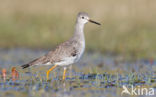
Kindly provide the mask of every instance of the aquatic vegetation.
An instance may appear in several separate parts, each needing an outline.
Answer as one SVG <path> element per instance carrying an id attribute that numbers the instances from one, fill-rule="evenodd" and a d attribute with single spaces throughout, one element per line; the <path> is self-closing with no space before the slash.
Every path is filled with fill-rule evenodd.
<path id="1" fill-rule="evenodd" d="M 130 88 L 133 84 L 134 88 L 138 86 L 141 88 L 142 87 L 155 88 L 156 86 L 156 74 L 155 70 L 156 66 L 156 62 L 155 61 L 151 62 L 146 60 L 138 60 L 136 63 L 135 61 L 131 63 L 127 62 L 123 63 L 123 61 L 117 61 L 118 57 L 111 56 L 111 57 L 101 55 L 97 53 L 87 54 L 87 52 L 79 63 L 73 65 L 71 71 L 70 71 L 65 75 L 67 76 L 65 80 L 66 81 L 62 81 L 62 73 L 63 75 L 62 68 L 55 69 L 53 73 L 50 73 L 50 79 L 48 82 L 46 79 L 46 75 L 45 71 L 51 67 L 41 66 L 40 66 L 29 68 L 25 70 L 21 69 L 19 64 L 23 63 L 24 61 L 21 62 L 20 60 L 25 60 L 26 63 L 28 56 L 36 56 L 42 55 L 44 51 L 43 50 L 41 54 L 41 51 L 37 52 L 35 49 L 35 51 L 26 49 L 20 49 L 16 50 L 8 50 L 9 54 L 5 55 L 8 53 L 1 53 L 5 51 L 4 50 L 0 50 L 0 54 L 2 55 L 0 59 L 1 74 L 0 83 L 0 96 L 4 96 L 11 95 L 19 97 L 21 97 L 21 95 L 33 97 L 42 97 L 42 95 L 53 96 L 61 96 L 65 95 L 70 96 L 84 96 L 88 97 L 93 96 L 93 97 L 98 96 L 109 95 L 115 95 L 120 97 L 123 85 L 124 85 Z M 27 57 L 24 57 L 25 51 L 27 55 Z M 20 57 L 14 57 L 15 55 Z M 14 63 L 15 64 L 10 64 L 10 63 Z M 8 56 L 7 58 L 5 57 Z M 6 65 L 1 65 L 4 64 Z"/>

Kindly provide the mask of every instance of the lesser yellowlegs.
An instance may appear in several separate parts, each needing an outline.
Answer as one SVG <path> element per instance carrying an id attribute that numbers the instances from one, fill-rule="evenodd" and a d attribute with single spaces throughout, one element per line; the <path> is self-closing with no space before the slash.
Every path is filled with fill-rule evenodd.
<path id="1" fill-rule="evenodd" d="M 78 61 L 84 52 L 85 48 L 85 43 L 84 30 L 84 26 L 87 22 L 91 22 L 96 24 L 99 25 L 101 24 L 99 23 L 94 21 L 89 18 L 88 14 L 84 12 L 79 12 L 81 13 L 78 13 L 76 22 L 74 34 L 70 39 L 59 45 L 55 48 L 56 49 L 51 51 L 45 55 L 38 58 L 32 61 L 27 64 L 25 64 L 21 66 L 23 69 L 29 67 L 29 66 L 38 65 L 55 65 L 47 71 L 47 80 L 49 79 L 49 75 L 50 71 L 51 71 L 58 66 L 62 66 L 64 67 L 63 80 L 65 79 L 66 70 L 67 66 L 72 64 Z"/>

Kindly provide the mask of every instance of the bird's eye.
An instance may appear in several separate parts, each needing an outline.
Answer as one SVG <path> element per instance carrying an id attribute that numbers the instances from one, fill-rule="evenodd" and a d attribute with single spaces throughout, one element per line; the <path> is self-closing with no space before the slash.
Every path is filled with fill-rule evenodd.
<path id="1" fill-rule="evenodd" d="M 81 18 L 84 19 L 84 17 Z"/>

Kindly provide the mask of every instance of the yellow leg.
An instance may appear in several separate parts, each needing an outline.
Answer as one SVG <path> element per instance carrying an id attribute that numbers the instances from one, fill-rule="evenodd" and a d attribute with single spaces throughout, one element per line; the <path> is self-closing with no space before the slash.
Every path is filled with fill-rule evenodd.
<path id="1" fill-rule="evenodd" d="M 47 74 L 47 80 L 49 80 L 49 75 L 50 71 L 51 71 L 55 68 L 56 68 L 57 65 L 54 65 L 53 67 L 48 70 L 46 74 Z"/>
<path id="2" fill-rule="evenodd" d="M 64 67 L 63 79 L 64 82 L 66 75 L 66 67 Z"/>

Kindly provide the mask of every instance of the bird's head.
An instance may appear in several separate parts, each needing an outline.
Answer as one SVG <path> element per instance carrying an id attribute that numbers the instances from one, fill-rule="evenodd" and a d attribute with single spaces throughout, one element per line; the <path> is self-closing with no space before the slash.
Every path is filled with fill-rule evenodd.
<path id="1" fill-rule="evenodd" d="M 77 18 L 77 22 L 84 24 L 86 24 L 88 22 L 95 23 L 93 24 L 101 25 L 101 24 L 97 22 L 90 19 L 88 14 L 84 12 L 79 12 Z"/>

